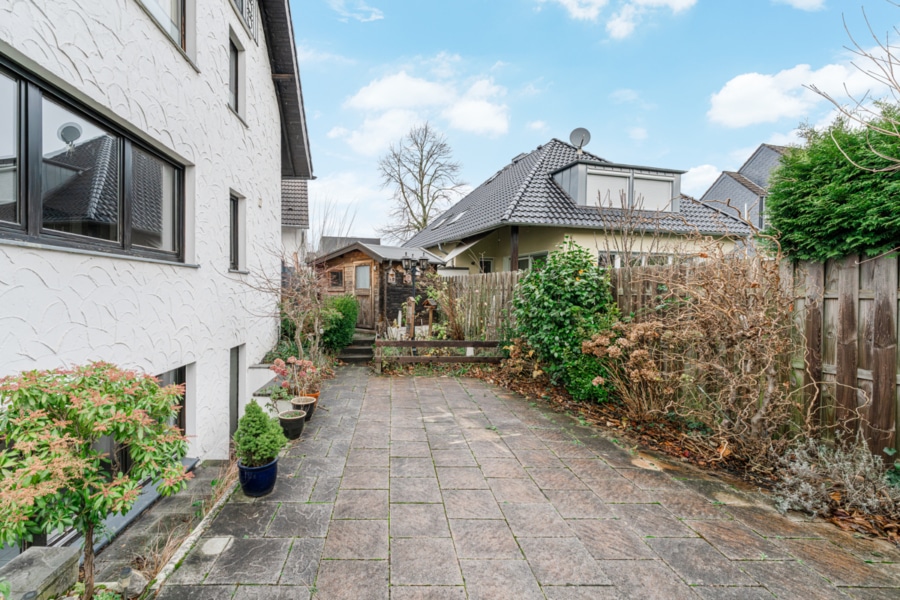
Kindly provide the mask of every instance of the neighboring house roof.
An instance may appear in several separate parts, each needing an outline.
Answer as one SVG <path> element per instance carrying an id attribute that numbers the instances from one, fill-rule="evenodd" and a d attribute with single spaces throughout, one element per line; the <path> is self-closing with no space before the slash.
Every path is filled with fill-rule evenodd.
<path id="1" fill-rule="evenodd" d="M 730 177 L 745 187 L 757 196 L 762 196 L 766 194 L 766 189 L 755 183 L 743 175 L 739 172 L 725 171 L 724 174 Z"/>
<path id="2" fill-rule="evenodd" d="M 589 162 L 614 166 L 610 162 L 586 152 L 579 154 L 576 147 L 553 138 L 550 142 L 529 153 L 520 155 L 406 242 L 404 246 L 432 247 L 440 243 L 458 241 L 505 225 L 555 226 L 594 229 L 603 229 L 622 222 L 626 213 L 621 209 L 580 206 L 555 182 L 551 174 L 575 162 Z M 678 213 L 658 213 L 654 211 L 638 211 L 649 229 L 663 229 L 678 233 L 725 233 L 746 234 L 747 227 L 721 212 L 687 197 Z"/>
<path id="3" fill-rule="evenodd" d="M 767 144 L 761 144 L 744 163 L 737 172 L 725 170 L 701 197 L 699 201 L 713 206 L 737 218 L 741 215 L 759 227 L 762 223 L 759 210 L 764 210 L 764 200 L 768 193 L 768 186 L 771 175 L 780 164 L 781 159 L 791 148 Z"/>
<path id="4" fill-rule="evenodd" d="M 285 178 L 282 182 L 282 226 L 305 229 L 309 229 L 308 188 L 307 179 Z"/>
<path id="5" fill-rule="evenodd" d="M 345 237 L 329 236 L 322 236 L 320 239 L 318 254 L 323 255 L 328 254 L 356 243 L 361 242 L 376 245 L 380 245 L 380 238 Z"/>
<path id="6" fill-rule="evenodd" d="M 353 251 L 360 251 L 377 260 L 382 261 L 398 262 L 407 257 L 416 260 L 423 257 L 427 258 L 431 264 L 444 264 L 444 260 L 422 248 L 412 248 L 392 246 L 385 246 L 362 242 L 357 242 L 347 246 L 343 247 L 325 255 L 320 256 L 315 259 L 315 263 L 323 263 Z"/>
<path id="7" fill-rule="evenodd" d="M 55 187 L 47 191 L 43 203 L 43 222 L 49 225 L 79 222 L 89 222 L 108 225 L 116 224 L 119 220 L 119 151 L 117 138 L 101 135 L 45 157 L 43 161 L 48 180 L 56 181 Z M 134 175 L 132 182 L 131 220 L 135 230 L 158 234 L 163 231 L 163 208 L 161 200 L 163 196 L 163 179 L 160 162 L 143 152 L 134 152 L 132 156 Z"/>
<path id="8" fill-rule="evenodd" d="M 313 178 L 313 170 L 306 122 L 289 0 L 260 0 L 261 19 L 269 52 L 270 63 L 273 82 L 278 99 L 281 118 L 282 142 L 282 177 Z"/>

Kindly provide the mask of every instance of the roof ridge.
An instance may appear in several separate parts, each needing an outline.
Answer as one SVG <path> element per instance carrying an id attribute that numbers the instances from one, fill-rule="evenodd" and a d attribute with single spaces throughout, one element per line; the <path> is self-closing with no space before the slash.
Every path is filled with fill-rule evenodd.
<path id="1" fill-rule="evenodd" d="M 739 172 L 725 171 L 723 173 L 727 174 L 737 181 L 739 183 L 758 196 L 767 195 L 767 190 L 755 183 L 744 175 Z"/>
<path id="2" fill-rule="evenodd" d="M 547 147 L 553 142 L 563 143 L 554 138 L 549 143 L 540 147 L 535 151 L 540 151 L 541 153 L 534 165 L 524 179 L 509 205 L 507 209 L 501 217 L 499 221 L 503 222 L 508 221 L 523 196 L 525 191 L 530 184 L 533 178 L 548 154 Z"/>

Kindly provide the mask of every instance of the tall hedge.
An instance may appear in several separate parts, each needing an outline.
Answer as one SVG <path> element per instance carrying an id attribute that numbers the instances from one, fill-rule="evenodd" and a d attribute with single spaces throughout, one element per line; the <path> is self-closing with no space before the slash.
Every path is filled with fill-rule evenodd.
<path id="1" fill-rule="evenodd" d="M 331 297 L 327 304 L 327 309 L 333 309 L 336 313 L 333 319 L 330 319 L 322 338 L 323 347 L 333 352 L 338 352 L 352 342 L 358 316 L 358 305 L 355 298 L 350 295 Z"/>
<path id="2" fill-rule="evenodd" d="M 781 166 L 773 175 L 765 210 L 769 231 L 778 232 L 784 253 L 798 260 L 822 260 L 842 257 L 854 253 L 874 255 L 888 251 L 900 244 L 900 171 L 884 171 L 898 165 L 888 157 L 900 159 L 900 136 L 880 133 L 871 128 L 850 127 L 846 121 L 840 119 L 821 132 L 808 128 L 804 132 L 806 147 L 791 150 L 783 157 Z M 897 107 L 883 106 L 881 118 L 872 122 L 875 127 L 894 128 L 899 112 Z"/>

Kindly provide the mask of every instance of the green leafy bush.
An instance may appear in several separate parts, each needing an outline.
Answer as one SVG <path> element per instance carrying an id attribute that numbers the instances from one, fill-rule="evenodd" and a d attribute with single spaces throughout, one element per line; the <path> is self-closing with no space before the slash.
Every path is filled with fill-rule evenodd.
<path id="1" fill-rule="evenodd" d="M 323 346 L 330 351 L 337 352 L 341 350 L 352 342 L 358 316 L 358 305 L 354 297 L 350 295 L 331 297 L 325 305 L 334 311 L 332 317 L 326 326 L 322 339 Z"/>
<path id="2" fill-rule="evenodd" d="M 277 358 L 285 361 L 290 357 L 300 356 L 300 350 L 297 344 L 293 339 L 288 338 L 279 340 L 274 349 L 269 351 L 264 357 L 262 363 L 273 363 Z"/>
<path id="3" fill-rule="evenodd" d="M 249 467 L 261 466 L 272 462 L 287 442 L 287 440 L 277 419 L 267 415 L 254 399 L 247 406 L 244 414 L 239 421 L 237 430 L 234 435 L 235 451 L 238 458 L 243 465 Z"/>
<path id="4" fill-rule="evenodd" d="M 562 382 L 573 397 L 583 400 L 605 400 L 605 391 L 592 383 L 596 378 L 604 373 L 602 365 L 595 357 L 582 355 L 581 343 L 595 333 L 608 329 L 617 314 L 617 308 L 612 296 L 608 275 L 597 266 L 590 252 L 568 239 L 548 256 L 546 264 L 542 268 L 530 270 L 517 286 L 513 302 L 517 336 L 523 338 L 536 351 L 545 371 L 552 380 Z"/>
<path id="5" fill-rule="evenodd" d="M 779 241 L 785 254 L 799 260 L 823 260 L 843 257 L 853 253 L 876 255 L 893 249 L 900 238 L 900 173 L 891 157 L 900 157 L 900 136 L 878 132 L 878 126 L 891 130 L 900 112 L 897 107 L 883 106 L 881 120 L 874 121 L 869 129 L 852 128 L 841 118 L 820 132 L 808 127 L 802 132 L 806 139 L 806 147 L 792 150 L 782 158 L 782 165 L 773 175 L 765 210 L 769 228 L 780 235 Z"/>
<path id="6" fill-rule="evenodd" d="M 93 595 L 93 543 L 95 530 L 109 514 L 123 514 L 130 510 L 140 493 L 142 482 L 149 477 L 163 497 L 181 490 L 189 476 L 179 461 L 187 452 L 187 440 L 170 422 L 176 417 L 183 386 L 160 387 L 155 377 L 121 369 L 108 363 L 97 362 L 86 366 L 48 371 L 31 371 L 0 379 L 0 440 L 4 446 L 0 453 L 0 545 L 33 540 L 34 535 L 72 527 L 84 536 L 85 599 Z M 127 470 L 119 462 L 119 452 L 110 454 L 98 441 L 108 438 L 131 458 Z"/>

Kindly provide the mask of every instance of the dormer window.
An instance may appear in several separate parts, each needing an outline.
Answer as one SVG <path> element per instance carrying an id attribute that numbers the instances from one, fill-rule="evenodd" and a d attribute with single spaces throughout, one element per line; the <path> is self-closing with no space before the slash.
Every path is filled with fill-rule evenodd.
<path id="1" fill-rule="evenodd" d="M 576 204 L 587 207 L 634 208 L 647 211 L 670 211 L 677 212 L 679 208 L 677 200 L 680 194 L 680 180 L 681 172 L 623 165 L 591 163 L 581 163 L 571 164 L 552 175 L 556 182 L 566 191 Z"/>
<path id="2" fill-rule="evenodd" d="M 586 175 L 586 206 L 596 206 L 618 208 L 625 206 L 648 211 L 671 211 L 674 194 L 674 177 L 643 174 L 633 172 L 612 172 L 595 170 L 588 168 Z"/>

